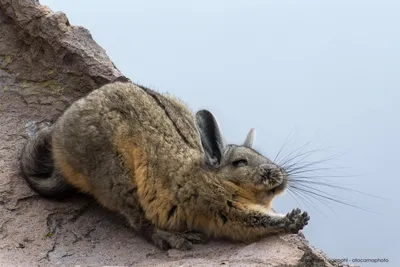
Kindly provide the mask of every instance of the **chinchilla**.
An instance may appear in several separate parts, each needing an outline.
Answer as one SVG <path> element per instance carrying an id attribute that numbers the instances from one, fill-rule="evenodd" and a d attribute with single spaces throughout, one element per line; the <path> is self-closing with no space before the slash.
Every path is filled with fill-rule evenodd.
<path id="1" fill-rule="evenodd" d="M 191 249 L 193 243 L 201 243 L 212 237 L 222 237 L 234 240 L 250 242 L 271 234 L 296 233 L 309 223 L 309 215 L 296 209 L 285 215 L 275 213 L 271 207 L 272 198 L 284 191 L 287 185 L 288 176 L 285 170 L 252 148 L 255 132 L 251 130 L 242 145 L 226 144 L 215 116 L 207 110 L 200 110 L 195 114 L 178 99 L 134 84 L 117 82 L 97 89 L 72 104 L 53 125 L 40 128 L 33 137 L 28 140 L 21 154 L 21 166 L 25 179 L 34 190 L 46 197 L 60 197 L 74 189 L 91 195 L 102 205 L 125 216 L 131 226 L 138 232 L 161 248 Z"/>

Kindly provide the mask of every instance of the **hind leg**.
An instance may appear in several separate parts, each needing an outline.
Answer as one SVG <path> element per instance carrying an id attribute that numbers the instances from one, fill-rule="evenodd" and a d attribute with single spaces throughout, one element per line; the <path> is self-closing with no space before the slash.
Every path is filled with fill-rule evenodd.
<path id="1" fill-rule="evenodd" d="M 125 186 L 118 188 L 118 186 L 114 187 L 114 192 L 107 194 L 107 198 L 97 198 L 98 201 L 104 206 L 123 215 L 127 220 L 129 225 L 139 234 L 148 241 L 153 243 L 161 249 L 166 250 L 172 248 L 183 250 L 187 250 L 192 248 L 192 244 L 197 243 L 205 243 L 206 238 L 202 233 L 192 232 L 171 232 L 157 228 L 152 222 L 147 219 L 137 197 L 135 188 L 125 185 Z"/>
<path id="2" fill-rule="evenodd" d="M 153 243 L 158 247 L 163 250 L 167 250 L 171 248 L 182 250 L 190 250 L 194 244 L 206 243 L 207 238 L 203 233 L 191 231 L 183 232 L 172 232 L 165 230 L 160 229 L 154 226 L 151 222 L 146 219 L 143 213 L 135 212 L 132 215 L 132 209 L 128 212 L 122 212 L 127 219 L 131 227 L 133 228 L 144 237 L 144 238 Z"/>
<path id="3" fill-rule="evenodd" d="M 155 244 L 163 250 L 171 248 L 186 250 L 191 248 L 193 243 L 202 243 L 205 239 L 203 234 L 191 232 L 170 232 L 164 229 L 157 228 L 151 221 L 146 218 L 145 213 L 138 198 L 136 185 L 134 183 L 134 173 L 127 170 L 125 163 L 121 157 L 115 156 L 99 159 L 96 168 L 91 174 L 90 179 L 92 187 L 90 191 L 101 204 L 111 210 L 118 212 L 126 218 L 130 226 L 147 240 Z"/>
<path id="4" fill-rule="evenodd" d="M 143 211 L 138 203 L 129 202 L 120 208 L 120 213 L 123 214 L 128 221 L 131 227 L 133 228 L 146 239 L 154 244 L 158 247 L 163 250 L 167 250 L 171 248 L 182 250 L 187 250 L 191 249 L 193 244 L 205 243 L 207 239 L 205 235 L 199 232 L 190 231 L 184 232 L 172 232 L 165 230 L 160 229 L 153 225 L 150 221 L 146 219 Z"/>
<path id="5" fill-rule="evenodd" d="M 164 250 L 171 248 L 182 250 L 190 250 L 193 244 L 197 244 L 206 243 L 207 238 L 203 233 L 191 231 L 183 232 L 171 232 L 159 229 L 160 228 L 154 228 L 152 232 L 151 237 L 152 241 L 159 247 Z"/>

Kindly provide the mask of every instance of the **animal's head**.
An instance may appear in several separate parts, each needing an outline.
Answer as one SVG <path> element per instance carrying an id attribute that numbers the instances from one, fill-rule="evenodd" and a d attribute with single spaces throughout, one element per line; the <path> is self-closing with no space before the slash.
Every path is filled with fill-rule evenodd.
<path id="1" fill-rule="evenodd" d="M 196 115 L 196 121 L 205 155 L 204 161 L 206 166 L 215 173 L 218 179 L 224 179 L 233 183 L 240 187 L 244 187 L 262 196 L 266 200 L 271 199 L 276 195 L 281 193 L 285 190 L 287 183 L 287 175 L 283 169 L 266 157 L 255 151 L 252 147 L 255 136 L 255 130 L 251 129 L 242 145 L 238 145 L 226 144 L 216 119 L 212 113 L 206 110 L 199 110 Z"/>

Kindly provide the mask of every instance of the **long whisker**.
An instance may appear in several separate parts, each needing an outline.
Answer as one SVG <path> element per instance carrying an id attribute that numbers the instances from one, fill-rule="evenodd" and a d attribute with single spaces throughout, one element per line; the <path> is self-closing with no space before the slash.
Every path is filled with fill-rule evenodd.
<path id="1" fill-rule="evenodd" d="M 332 178 L 351 178 L 360 177 L 360 175 L 317 175 L 307 176 L 291 175 L 291 178 L 308 179 L 313 179 L 315 180 L 317 178 L 327 178 L 325 179 Z"/>
<path id="2" fill-rule="evenodd" d="M 322 168 L 306 169 L 302 170 L 300 169 L 296 171 L 290 172 L 288 172 L 286 171 L 287 174 L 291 176 L 300 174 L 309 173 L 315 173 L 321 171 L 328 171 L 340 169 L 347 169 L 344 167 L 334 167 L 336 168 L 330 167 L 320 167 Z"/>
<path id="3" fill-rule="evenodd" d="M 298 187 L 298 185 L 294 186 L 295 185 L 291 185 L 291 189 L 292 188 L 296 190 L 301 191 L 308 194 L 316 199 L 318 199 L 318 197 L 328 200 L 332 201 L 334 203 L 340 204 L 351 207 L 361 210 L 374 213 L 377 213 L 370 210 L 357 206 L 353 204 L 348 203 L 344 201 L 337 199 L 337 196 L 332 197 L 324 195 L 314 191 Z M 312 189 L 316 190 L 315 188 Z M 325 193 L 327 192 L 322 192 Z"/>
<path id="4" fill-rule="evenodd" d="M 282 161 L 281 165 L 286 165 L 290 163 L 294 160 L 299 158 L 300 157 L 305 156 L 301 159 L 297 161 L 300 162 L 305 159 L 309 157 L 311 155 L 316 153 L 317 152 L 325 151 L 327 149 L 323 149 L 321 148 L 325 145 L 321 144 L 318 148 L 315 149 L 303 152 L 303 151 L 311 142 L 309 141 L 304 145 L 293 151 L 287 156 Z M 295 152 L 297 152 L 298 150 L 298 154 L 290 158 L 289 157 Z"/>
<path id="5" fill-rule="evenodd" d="M 297 184 L 289 183 L 289 185 L 296 188 L 305 190 L 309 190 L 311 192 L 318 192 L 324 194 L 325 197 L 329 197 L 334 198 L 338 200 L 339 200 L 337 196 L 329 193 L 325 191 L 318 189 L 314 187 L 309 186 L 302 184 Z M 341 201 L 343 201 L 342 199 Z"/>
<path id="6" fill-rule="evenodd" d="M 289 163 L 298 158 L 304 155 L 306 155 L 304 159 L 301 160 L 303 160 L 308 157 L 314 153 L 321 151 L 323 151 L 322 147 L 323 147 L 326 145 L 327 141 L 319 146 L 318 148 L 310 151 L 303 152 L 309 145 L 311 142 L 311 140 L 310 140 L 303 145 L 292 151 L 278 163 L 279 165 L 284 166 Z M 290 158 L 289 157 L 293 155 L 293 154 L 298 151 L 298 153 L 297 155 Z M 317 132 L 313 135 L 315 136 Z"/>
<path id="7" fill-rule="evenodd" d="M 323 212 L 319 209 L 317 207 L 311 198 L 305 194 L 301 192 L 297 192 L 289 188 L 288 187 L 288 191 L 293 193 L 294 194 L 304 202 L 311 206 L 316 210 L 323 216 L 326 218 L 327 218 Z"/>
<path id="8" fill-rule="evenodd" d="M 288 160 L 287 159 L 295 153 L 297 152 L 302 153 L 305 148 L 312 142 L 310 141 L 307 142 L 303 145 L 291 151 L 291 152 L 278 162 L 279 165 L 283 165 L 286 164 Z"/>
<path id="9" fill-rule="evenodd" d="M 320 181 L 308 180 L 292 178 L 289 178 L 289 181 L 294 182 L 294 184 L 298 183 L 301 184 L 305 184 L 318 185 L 322 186 L 327 187 L 338 189 L 346 191 L 353 192 L 364 195 L 380 199 L 385 200 L 387 200 L 387 198 L 385 198 L 367 193 L 354 189 L 348 187 L 337 185 L 337 184 Z"/>
<path id="10" fill-rule="evenodd" d="M 291 189 L 289 188 L 288 187 L 288 192 L 291 197 L 296 201 L 300 208 L 301 206 L 301 205 L 297 199 L 295 198 L 293 194 L 296 194 L 294 193 L 293 193 Z"/>
<path id="11" fill-rule="evenodd" d="M 285 168 L 286 172 L 287 172 L 291 173 L 296 171 L 297 170 L 303 169 L 309 167 L 316 166 L 314 165 L 325 163 L 334 159 L 344 154 L 338 154 L 328 157 L 324 158 L 320 160 L 309 162 L 297 167 L 293 167 L 300 163 L 300 162 L 295 163 L 290 165 Z"/>
<path id="12" fill-rule="evenodd" d="M 305 161 L 305 159 L 306 159 L 314 153 L 322 151 L 325 151 L 321 149 L 314 149 L 316 150 L 311 150 L 297 155 L 283 163 L 281 166 L 282 166 L 286 169 L 290 169 L 294 166 L 296 166 L 301 163 L 303 164 L 307 163 L 316 162 L 314 161 Z M 330 160 L 327 158 L 323 159 L 320 161 L 325 161 L 326 162 Z M 294 162 L 292 162 L 296 159 L 298 159 Z"/>
<path id="13" fill-rule="evenodd" d="M 320 213 L 324 215 L 318 208 L 316 204 L 322 204 L 327 207 L 337 215 L 332 205 L 342 205 L 369 212 L 377 213 L 368 209 L 356 205 L 334 194 L 332 190 L 339 190 L 363 195 L 380 199 L 384 198 L 360 191 L 335 182 L 342 181 L 339 179 L 332 182 L 332 178 L 348 178 L 353 176 L 345 175 L 335 175 L 330 173 L 349 168 L 338 166 L 332 164 L 334 160 L 347 153 L 340 153 L 317 160 L 310 160 L 316 153 L 326 151 L 325 144 L 319 146 L 315 149 L 309 149 L 310 141 L 295 149 L 290 150 L 288 154 L 281 158 L 282 153 L 285 151 L 289 136 L 273 161 L 284 170 L 288 177 L 288 185 L 287 190 L 293 198 L 295 196 L 314 208 Z M 315 203 L 317 201 L 320 203 Z"/>
<path id="14" fill-rule="evenodd" d="M 286 138 L 283 144 L 275 157 L 273 161 L 276 162 L 276 161 L 279 157 L 281 153 L 286 146 L 292 134 L 292 132 L 290 132 L 288 136 Z"/>

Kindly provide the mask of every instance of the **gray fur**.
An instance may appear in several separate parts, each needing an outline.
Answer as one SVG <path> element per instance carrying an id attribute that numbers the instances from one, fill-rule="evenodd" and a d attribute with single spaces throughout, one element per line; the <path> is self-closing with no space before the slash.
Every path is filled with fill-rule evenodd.
<path id="1" fill-rule="evenodd" d="M 180 100 L 130 83 L 115 83 L 104 86 L 72 104 L 56 122 L 53 127 L 29 140 L 21 158 L 21 168 L 26 177 L 46 176 L 47 183 L 54 181 L 53 185 L 31 182 L 43 180 L 27 178 L 28 183 L 41 194 L 63 192 L 65 183 L 93 196 L 104 206 L 125 216 L 132 227 L 161 248 L 190 249 L 193 243 L 204 242 L 206 237 L 225 237 L 233 240 L 252 241 L 271 234 L 296 233 L 308 223 L 309 216 L 296 209 L 286 215 L 276 214 L 271 208 L 271 200 L 286 189 L 287 175 L 283 169 L 270 160 L 251 148 L 255 132 L 250 132 L 243 146 L 226 144 L 215 116 L 205 109 L 193 114 Z M 58 176 L 53 173 L 62 173 L 63 179 Z M 46 146 L 51 138 L 51 147 Z"/>
<path id="2" fill-rule="evenodd" d="M 47 124 L 38 130 L 37 129 L 37 123 L 31 123 L 28 128 L 30 139 L 25 145 L 22 151 L 20 161 L 22 173 L 25 179 L 31 187 L 41 195 L 46 197 L 61 198 L 74 191 L 73 187 L 65 181 L 61 174 L 55 169 L 51 155 L 51 134 L 52 128 Z"/>

